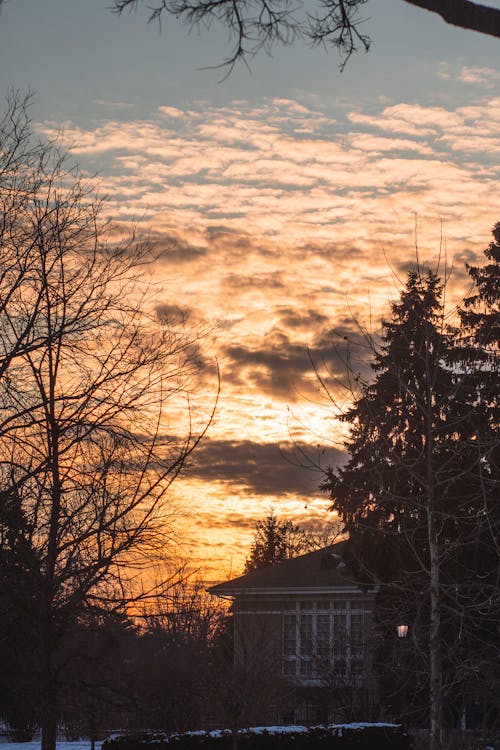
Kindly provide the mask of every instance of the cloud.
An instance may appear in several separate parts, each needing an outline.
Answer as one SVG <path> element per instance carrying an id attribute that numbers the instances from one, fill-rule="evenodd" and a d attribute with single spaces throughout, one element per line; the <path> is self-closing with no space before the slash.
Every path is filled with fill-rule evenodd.
<path id="1" fill-rule="evenodd" d="M 195 515 L 194 523 L 216 536 L 231 518 L 231 539 L 223 542 L 237 556 L 252 534 L 248 520 L 263 516 L 269 504 L 280 501 L 284 516 L 300 519 L 312 510 L 308 497 L 317 496 L 318 477 L 283 459 L 281 446 L 290 446 L 290 432 L 304 448 L 317 444 L 330 451 L 325 432 L 332 438 L 332 460 L 340 460 L 344 425 L 338 423 L 327 394 L 321 392 L 316 369 L 335 397 L 339 392 L 335 381 L 344 379 L 347 354 L 362 375 L 369 375 L 370 349 L 361 332 L 363 326 L 377 334 L 414 258 L 417 244 L 420 260 L 434 265 L 439 256 L 457 267 L 446 292 L 451 309 L 469 282 L 462 263 L 475 263 L 490 239 L 489 230 L 496 220 L 499 177 L 500 99 L 484 88 L 495 77 L 486 70 L 463 69 L 459 75 L 483 90 L 466 104 L 443 101 L 427 105 L 408 100 L 361 103 L 354 110 L 337 103 L 332 117 L 327 109 L 289 100 L 236 101 L 229 107 L 195 103 L 181 110 L 167 106 L 136 119 L 132 110 L 93 126 L 65 123 L 64 135 L 88 175 L 97 172 L 110 199 L 106 207 L 109 217 L 123 229 L 132 218 L 140 216 L 156 257 L 152 267 L 157 313 L 170 320 L 199 325 L 199 321 L 211 321 L 210 334 L 199 343 L 208 379 L 192 413 L 195 417 L 212 403 L 215 361 L 221 371 L 221 391 L 214 422 L 183 484 L 187 505 Z M 49 137 L 57 135 L 61 124 L 46 122 L 38 128 Z M 328 503 L 322 497 L 316 513 L 324 513 Z"/>
<path id="2" fill-rule="evenodd" d="M 500 72 L 497 70 L 485 67 L 464 66 L 461 69 L 457 77 L 457 79 L 463 83 L 474 84 L 478 84 L 487 88 L 494 88 L 496 84 L 500 81 Z"/>
<path id="3" fill-rule="evenodd" d="M 366 360 L 370 353 L 366 341 L 353 320 L 345 319 L 332 328 L 327 316 L 311 311 L 302 316 L 299 311 L 280 316 L 284 327 L 272 327 L 263 335 L 259 346 L 230 345 L 225 352 L 226 358 L 226 377 L 233 385 L 246 388 L 251 392 L 265 394 L 289 404 L 300 402 L 303 398 L 316 398 L 321 386 L 318 377 L 319 372 L 324 383 L 328 384 L 346 379 L 349 357 L 347 350 L 356 351 L 356 371 L 366 373 Z M 304 331 L 308 334 L 309 341 L 304 340 Z M 290 331 L 285 330 L 284 325 L 289 325 Z"/>
<path id="4" fill-rule="evenodd" d="M 266 394 L 289 403 L 297 400 L 298 394 L 303 389 L 305 372 L 309 369 L 308 364 L 307 348 L 300 344 L 292 344 L 286 335 L 275 333 L 267 336 L 263 346 L 257 349 L 237 345 L 229 347 L 226 353 L 229 361 L 228 368 L 235 383 L 245 384 L 249 388 L 258 393 Z"/>
<path id="5" fill-rule="evenodd" d="M 286 286 L 279 272 L 272 272 L 268 273 L 260 273 L 250 277 L 245 275 L 234 273 L 227 274 L 224 279 L 224 285 L 231 290 L 247 291 L 257 287 L 261 290 L 269 290 L 286 289 Z"/>
<path id="6" fill-rule="evenodd" d="M 189 308 L 180 306 L 175 304 L 162 303 L 156 306 L 156 313 L 159 320 L 163 323 L 174 326 L 184 324 L 189 320 L 192 311 Z"/>
<path id="7" fill-rule="evenodd" d="M 108 107 L 120 109 L 126 109 L 134 107 L 135 105 L 131 103 L 121 101 L 117 101 L 98 99 L 93 99 L 91 103 L 95 104 Z"/>
<path id="8" fill-rule="evenodd" d="M 197 451 L 188 470 L 189 479 L 200 479 L 210 482 L 211 480 L 229 485 L 233 491 L 242 489 L 253 495 L 271 497 L 277 497 L 285 495 L 301 496 L 306 499 L 317 493 L 321 475 L 307 470 L 298 464 L 303 452 L 315 458 L 318 451 L 323 451 L 322 460 L 331 464 L 339 463 L 343 457 L 340 451 L 327 445 L 319 448 L 300 443 L 296 445 L 291 444 L 261 443 L 244 439 L 236 440 L 213 439 L 207 438 Z"/>
<path id="9" fill-rule="evenodd" d="M 208 249 L 200 245 L 193 245 L 187 240 L 175 235 L 167 235 L 156 232 L 148 233 L 148 237 L 152 247 L 152 253 L 159 259 L 166 263 L 187 264 L 197 260 L 205 258 L 208 253 Z"/>
<path id="10" fill-rule="evenodd" d="M 113 198 L 110 207 L 122 218 L 145 215 L 156 232 L 184 237 L 186 258 L 203 249 L 187 235 L 198 236 L 225 244 L 225 252 L 237 241 L 261 247 L 261 253 L 279 237 L 285 249 L 305 243 L 351 242 L 362 222 L 371 224 L 370 231 L 357 242 L 364 252 L 374 239 L 392 242 L 396 222 L 417 212 L 424 217 L 441 217 L 449 221 L 448 230 L 455 240 L 455 221 L 469 209 L 471 191 L 476 197 L 476 204 L 491 205 L 498 181 L 498 160 L 493 159 L 500 147 L 500 105 L 497 98 L 485 99 L 468 106 L 428 106 L 403 101 L 373 111 L 339 111 L 335 120 L 300 103 L 277 99 L 256 106 L 240 101 L 233 107 L 206 107 L 204 111 L 161 107 L 156 116 L 127 123 L 110 120 L 91 130 L 67 123 L 64 130 L 69 143 L 75 143 L 74 153 L 100 172 L 105 187 Z M 46 122 L 43 128 L 47 135 L 54 135 L 56 126 Z"/>
<path id="11" fill-rule="evenodd" d="M 169 106 L 160 106 L 157 110 L 168 117 L 178 119 L 176 118 L 181 118 L 184 116 L 184 112 L 177 108 Z"/>
<path id="12" fill-rule="evenodd" d="M 286 328 L 299 329 L 310 331 L 312 327 L 322 326 L 328 323 L 328 317 L 323 313 L 314 309 L 304 310 L 288 307 L 284 307 L 278 310 L 281 322 Z"/>

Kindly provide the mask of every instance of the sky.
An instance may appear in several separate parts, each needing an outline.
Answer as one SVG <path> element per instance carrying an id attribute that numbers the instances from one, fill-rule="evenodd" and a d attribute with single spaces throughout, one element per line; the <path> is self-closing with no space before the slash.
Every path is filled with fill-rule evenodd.
<path id="1" fill-rule="evenodd" d="M 215 396 L 215 360 L 221 371 L 221 393 L 213 425 L 174 493 L 180 517 L 179 551 L 213 581 L 240 573 L 257 521 L 274 508 L 280 518 L 319 528 L 332 521 L 328 499 L 319 491 L 320 475 L 302 464 L 335 464 L 343 459 L 342 432 L 332 404 L 318 385 L 317 369 L 338 396 L 332 382 L 344 375 L 345 340 L 361 341 L 360 325 L 376 333 L 418 250 L 419 258 L 452 270 L 447 299 L 451 309 L 468 284 L 463 264 L 481 260 L 493 224 L 499 219 L 500 93 L 499 41 L 447 26 L 438 17 L 396 0 L 370 0 L 364 8 L 365 29 L 372 39 L 371 51 L 353 56 L 341 74 L 336 51 L 314 50 L 299 42 L 239 66 L 228 76 L 218 66 L 230 49 L 224 29 L 190 33 L 175 20 L 148 26 L 145 8 L 116 17 L 103 0 L 7 0 L 0 14 L 0 96 L 11 88 L 35 91 L 31 112 L 36 130 L 45 137 L 61 137 L 86 174 L 97 175 L 101 190 L 110 198 L 106 209 L 116 222 L 136 222 L 153 243 L 157 256 L 153 271 L 159 313 L 205 332 L 200 343 L 205 369 L 198 396 L 207 406 Z"/>

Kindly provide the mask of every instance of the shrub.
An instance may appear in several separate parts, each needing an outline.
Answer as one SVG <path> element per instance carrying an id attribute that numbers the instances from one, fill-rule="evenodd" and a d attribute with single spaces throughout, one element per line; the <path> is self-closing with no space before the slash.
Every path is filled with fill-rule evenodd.
<path id="1" fill-rule="evenodd" d="M 238 750 L 410 750 L 410 738 L 400 725 L 383 724 L 353 723 L 351 724 L 327 725 L 308 728 L 301 726 L 267 727 L 254 727 L 235 731 L 227 730 L 202 731 L 167 734 L 147 732 L 120 735 L 109 738 L 103 742 L 102 750 L 233 750 L 236 741 Z"/>

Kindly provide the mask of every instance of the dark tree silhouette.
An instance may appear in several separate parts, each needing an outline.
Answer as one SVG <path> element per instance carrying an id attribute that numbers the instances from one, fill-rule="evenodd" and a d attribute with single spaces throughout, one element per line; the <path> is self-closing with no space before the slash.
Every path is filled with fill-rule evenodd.
<path id="1" fill-rule="evenodd" d="M 37 607 L 37 582 L 31 574 L 30 565 L 26 563 L 23 538 L 26 522 L 18 499 L 14 493 L 2 492 L 0 496 L 0 610 L 2 614 L 0 625 L 0 660 L 2 667 L 0 674 L 0 718 L 5 722 L 10 738 L 14 741 L 28 741 L 32 739 L 40 721 L 38 683 L 36 677 L 36 663 L 37 641 L 33 639 L 33 632 L 30 617 Z"/>
<path id="2" fill-rule="evenodd" d="M 276 564 L 284 560 L 289 559 L 308 551 L 311 547 L 311 541 L 307 533 L 302 529 L 288 520 L 280 521 L 272 510 L 264 519 L 257 521 L 254 538 L 250 552 L 245 563 L 245 573 L 257 569 Z"/>
<path id="3" fill-rule="evenodd" d="M 472 343 L 480 346 L 483 352 L 489 356 L 492 363 L 497 362 L 500 346 L 500 222 L 497 222 L 492 230 L 493 240 L 485 250 L 487 262 L 483 267 L 477 266 L 467 266 L 469 273 L 474 282 L 476 291 L 465 299 L 463 308 L 460 312 L 462 324 L 473 336 Z M 473 354 L 477 355 L 477 350 L 473 348 Z"/>
<path id="4" fill-rule="evenodd" d="M 213 695 L 214 682 L 217 678 L 212 669 L 214 641 L 219 634 L 227 609 L 207 593 L 201 584 L 188 575 L 172 585 L 166 595 L 159 596 L 154 603 L 144 614 L 142 621 L 141 654 L 136 673 L 142 694 L 138 701 L 135 718 L 137 728 L 147 727 L 173 731 L 187 730 L 204 725 L 207 718 L 212 721 L 216 713 Z"/>
<path id="5" fill-rule="evenodd" d="M 126 610 L 127 604 L 144 595 L 138 584 L 141 570 L 167 545 L 172 531 L 169 490 L 212 419 L 200 409 L 195 420 L 190 405 L 200 365 L 198 336 L 162 324 L 148 307 L 147 248 L 134 240 L 116 245 L 110 235 L 112 228 L 102 217 L 102 200 L 55 144 L 37 143 L 31 135 L 25 102 L 14 96 L 0 130 L 0 450 L 0 487 L 4 497 L 0 509 L 0 527 L 5 552 L 14 563 L 0 569 L 0 589 L 32 629 L 40 679 L 43 750 L 54 750 L 58 712 L 58 692 L 66 666 L 58 656 L 68 636 L 88 614 Z"/>
<path id="6" fill-rule="evenodd" d="M 340 418 L 350 424 L 350 434 L 345 444 L 351 458 L 344 467 L 327 470 L 324 485 L 350 533 L 349 549 L 361 572 L 381 583 L 377 614 L 383 626 L 393 628 L 399 618 L 411 623 L 414 650 L 420 662 L 414 685 L 421 694 L 417 675 L 427 675 L 432 748 L 441 746 L 445 703 L 458 705 L 474 671 L 491 657 L 498 606 L 498 515 L 494 506 L 499 487 L 498 442 L 498 380 L 491 377 L 492 359 L 485 368 L 481 349 L 464 346 L 461 330 L 447 325 L 442 300 L 442 285 L 434 272 L 412 271 L 400 300 L 392 306 L 392 319 L 385 323 L 381 349 L 373 351 L 373 381 L 360 384 L 351 409 Z M 479 305 L 478 297 L 470 299 L 469 306 Z"/>

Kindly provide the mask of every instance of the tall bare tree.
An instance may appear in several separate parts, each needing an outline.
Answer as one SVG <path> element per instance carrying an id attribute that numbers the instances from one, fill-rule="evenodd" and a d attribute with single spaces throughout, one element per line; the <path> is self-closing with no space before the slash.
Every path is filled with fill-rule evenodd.
<path id="1" fill-rule="evenodd" d="M 57 693 L 65 668 L 57 657 L 65 637 L 88 611 L 119 609 L 141 594 L 137 580 L 144 566 L 168 542 L 172 518 L 168 492 L 209 425 L 212 414 L 198 413 L 198 425 L 189 404 L 201 364 L 197 336 L 162 324 L 151 308 L 151 288 L 147 280 L 147 248 L 134 240 L 114 243 L 112 226 L 103 219 L 103 202 L 55 143 L 39 143 L 33 138 L 24 100 L 13 96 L 0 130 L 0 462 L 2 542 L 15 554 L 16 565 L 1 566 L 2 587 L 13 608 L 31 623 L 33 644 L 37 652 L 42 697 L 42 750 L 54 750 L 57 724 Z"/>

